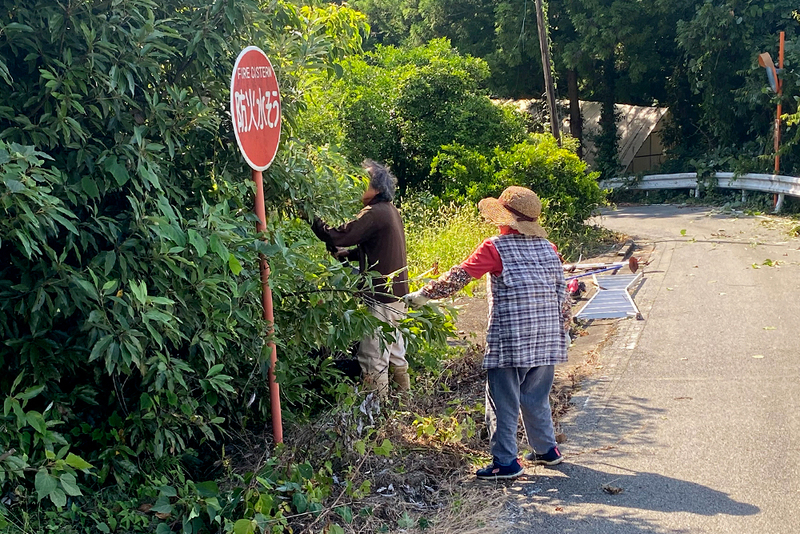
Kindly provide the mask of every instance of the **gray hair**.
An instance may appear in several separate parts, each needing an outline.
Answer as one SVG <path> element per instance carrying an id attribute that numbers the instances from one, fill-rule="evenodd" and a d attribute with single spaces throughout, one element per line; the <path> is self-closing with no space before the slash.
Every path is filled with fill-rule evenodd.
<path id="1" fill-rule="evenodd" d="M 397 182 L 397 179 L 387 167 L 370 159 L 365 159 L 361 166 L 366 170 L 370 177 L 370 186 L 378 192 L 376 199 L 383 201 L 390 202 L 394 199 Z"/>

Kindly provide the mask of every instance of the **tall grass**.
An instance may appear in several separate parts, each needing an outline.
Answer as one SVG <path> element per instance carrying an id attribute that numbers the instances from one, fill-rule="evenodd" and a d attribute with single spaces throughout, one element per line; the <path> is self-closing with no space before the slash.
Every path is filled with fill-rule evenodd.
<path id="1" fill-rule="evenodd" d="M 486 238 L 497 233 L 496 227 L 485 222 L 479 214 L 475 205 L 461 205 L 454 203 L 442 203 L 434 197 L 418 193 L 403 200 L 401 208 L 406 230 L 409 276 L 413 279 L 418 278 L 413 284 L 416 288 L 423 279 L 433 278 L 461 262 Z"/>
<path id="2" fill-rule="evenodd" d="M 444 203 L 434 196 L 418 192 L 403 200 L 401 209 L 406 229 L 406 233 L 409 273 L 413 288 L 419 288 L 423 281 L 437 276 L 463 261 L 484 239 L 497 233 L 497 228 L 485 222 L 474 204 Z M 549 229 L 549 240 L 556 244 L 566 261 L 575 261 L 579 257 L 592 257 L 608 250 L 619 240 L 619 236 L 601 227 L 581 223 L 578 227 Z"/>

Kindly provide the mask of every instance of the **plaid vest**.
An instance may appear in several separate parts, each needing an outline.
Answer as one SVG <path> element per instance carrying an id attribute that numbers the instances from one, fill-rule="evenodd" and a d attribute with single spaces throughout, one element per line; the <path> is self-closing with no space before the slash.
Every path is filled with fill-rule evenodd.
<path id="1" fill-rule="evenodd" d="M 492 240 L 502 260 L 503 268 L 500 276 L 491 275 L 489 289 L 489 319 L 483 368 L 532 367 L 566 362 L 568 344 L 561 320 L 561 305 L 567 297 L 562 265 L 551 245 L 546 239 L 524 235 L 511 234 L 495 236 Z"/>

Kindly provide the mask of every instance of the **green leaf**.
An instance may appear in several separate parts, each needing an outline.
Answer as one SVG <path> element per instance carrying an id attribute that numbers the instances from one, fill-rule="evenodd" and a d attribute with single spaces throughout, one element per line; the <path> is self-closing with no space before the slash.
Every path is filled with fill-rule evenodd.
<path id="1" fill-rule="evenodd" d="M 22 191 L 26 189 L 25 185 L 21 182 L 13 179 L 8 178 L 4 180 L 4 183 L 11 193 L 16 193 Z"/>
<path id="2" fill-rule="evenodd" d="M 146 411 L 153 407 L 154 404 L 152 399 L 147 392 L 142 392 L 140 399 L 140 406 L 141 410 Z"/>
<path id="3" fill-rule="evenodd" d="M 158 513 L 167 514 L 171 514 L 173 511 L 172 505 L 170 504 L 169 497 L 163 494 L 161 494 L 154 505 L 152 506 L 151 511 Z"/>
<path id="4" fill-rule="evenodd" d="M 65 459 L 66 464 L 76 469 L 86 472 L 94 466 L 89 463 L 79 456 L 72 453 L 69 453 Z"/>
<path id="5" fill-rule="evenodd" d="M 13 22 L 5 25 L 3 29 L 7 32 L 11 30 L 23 32 L 30 33 L 34 32 L 34 30 L 31 26 L 21 23 Z"/>
<path id="6" fill-rule="evenodd" d="M 88 176 L 84 176 L 81 181 L 81 186 L 84 192 L 88 195 L 93 198 L 99 198 L 100 196 L 98 188 L 95 182 L 92 178 Z"/>
<path id="7" fill-rule="evenodd" d="M 96 524 L 96 529 L 105 534 L 110 534 L 111 531 L 109 527 L 106 523 L 102 522 Z"/>
<path id="8" fill-rule="evenodd" d="M 195 485 L 196 490 L 201 497 L 206 498 L 215 497 L 219 495 L 219 489 L 217 483 L 213 481 L 205 481 L 207 482 L 202 482 Z"/>
<path id="9" fill-rule="evenodd" d="M 64 491 L 60 488 L 56 488 L 51 492 L 49 496 L 54 505 L 60 508 L 65 506 L 67 501 L 66 495 Z"/>
<path id="10" fill-rule="evenodd" d="M 0 59 L 0 76 L 8 85 L 12 85 L 12 79 L 6 63 Z M 2 524 L 3 520 L 2 515 L 0 515 L 0 528 L 4 528 Z"/>
<path id="11" fill-rule="evenodd" d="M 165 485 L 166 486 L 161 486 L 159 489 L 161 495 L 163 495 L 167 497 L 176 497 L 178 496 L 177 491 L 175 488 L 171 486 Z"/>
<path id="12" fill-rule="evenodd" d="M 130 177 L 127 169 L 124 164 L 119 163 L 116 156 L 111 156 L 104 161 L 104 168 L 111 173 L 117 183 L 120 187 L 126 184 Z"/>
<path id="13" fill-rule="evenodd" d="M 681 229 L 680 231 L 680 235 L 685 236 L 687 234 L 687 230 L 685 229 Z"/>
<path id="14" fill-rule="evenodd" d="M 101 338 L 93 347 L 88 360 L 90 362 L 94 361 L 100 358 L 106 351 L 113 340 L 113 336 L 109 334 Z"/>
<path id="15" fill-rule="evenodd" d="M 353 516 L 352 509 L 348 506 L 339 506 L 333 510 L 342 518 L 342 520 L 349 524 L 353 522 Z"/>
<path id="16" fill-rule="evenodd" d="M 94 298 L 97 294 L 96 288 L 88 281 L 77 277 L 73 275 L 72 281 L 78 286 L 89 296 Z"/>
<path id="17" fill-rule="evenodd" d="M 30 411 L 26 413 L 26 419 L 29 425 L 34 428 L 37 432 L 41 434 L 45 434 L 47 429 L 45 420 L 43 416 L 39 412 L 35 411 Z"/>
<path id="18" fill-rule="evenodd" d="M 63 473 L 59 478 L 61 482 L 61 486 L 66 494 L 72 496 L 77 496 L 82 495 L 81 491 L 77 485 L 76 479 L 74 475 L 70 473 Z"/>
<path id="19" fill-rule="evenodd" d="M 305 480 L 311 480 L 314 474 L 313 469 L 311 465 L 307 463 L 303 463 L 298 465 L 298 471 L 301 477 Z"/>
<path id="20" fill-rule="evenodd" d="M 408 513 L 404 511 L 401 517 L 399 518 L 397 523 L 399 528 L 404 529 L 409 529 L 415 527 L 415 522 L 413 519 Z"/>
<path id="21" fill-rule="evenodd" d="M 230 254 L 228 260 L 228 264 L 231 271 L 234 275 L 238 275 L 242 270 L 242 266 L 238 259 L 232 254 Z"/>
<path id="22" fill-rule="evenodd" d="M 45 388 L 43 384 L 42 386 L 36 386 L 28 388 L 25 392 L 15 395 L 14 398 L 23 401 L 28 400 L 39 395 Z"/>
<path id="23" fill-rule="evenodd" d="M 156 530 L 156 534 L 171 534 L 172 530 L 168 524 L 163 522 L 158 524 L 158 526 Z"/>
<path id="24" fill-rule="evenodd" d="M 329 525 L 328 534 L 345 534 L 344 528 L 340 526 L 340 525 L 333 523 Z"/>
<path id="25" fill-rule="evenodd" d="M 234 524 L 234 534 L 254 534 L 255 530 L 255 522 L 251 520 L 245 519 L 239 519 Z"/>
<path id="26" fill-rule="evenodd" d="M 147 288 L 144 281 L 137 283 L 133 281 L 129 281 L 129 286 L 135 298 L 142 304 L 146 303 L 147 292 Z"/>
<path id="27" fill-rule="evenodd" d="M 113 250 L 106 253 L 104 264 L 104 272 L 107 277 L 111 271 L 116 263 L 116 254 Z M 103 289 L 105 290 L 105 285 Z"/>
<path id="28" fill-rule="evenodd" d="M 223 262 L 228 262 L 230 254 L 227 249 L 217 234 L 212 234 L 209 241 L 209 245 L 211 250 L 218 255 Z"/>
<path id="29" fill-rule="evenodd" d="M 373 452 L 378 455 L 386 457 L 390 456 L 393 449 L 392 443 L 388 439 L 384 439 L 380 446 L 373 446 Z"/>
<path id="30" fill-rule="evenodd" d="M 259 498 L 258 502 L 254 506 L 255 511 L 265 515 L 269 515 L 271 514 L 275 504 L 275 498 L 268 493 L 262 493 Z"/>
<path id="31" fill-rule="evenodd" d="M 205 256 L 207 252 L 207 246 L 205 241 L 199 233 L 192 229 L 188 229 L 188 236 L 190 244 L 194 247 L 197 252 L 198 256 L 201 258 Z"/>
<path id="32" fill-rule="evenodd" d="M 292 497 L 292 503 L 295 509 L 298 513 L 302 513 L 306 512 L 308 505 L 308 500 L 305 494 L 301 492 L 295 492 Z"/>
<path id="33" fill-rule="evenodd" d="M 218 374 L 223 370 L 224 366 L 224 364 L 219 363 L 221 364 L 217 364 L 210 368 L 205 378 L 209 378 L 214 376 Z"/>
<path id="34" fill-rule="evenodd" d="M 57 480 L 49 474 L 45 468 L 42 468 L 37 471 L 35 478 L 35 487 L 39 501 L 48 496 L 57 488 Z"/>
<path id="35" fill-rule="evenodd" d="M 51 212 L 50 215 L 52 218 L 58 222 L 73 234 L 78 235 L 79 233 L 77 228 L 71 221 L 55 212 Z"/>
<path id="36" fill-rule="evenodd" d="M 366 444 L 363 440 L 359 440 L 354 443 L 354 447 L 356 450 L 360 455 L 364 455 L 366 451 Z"/>

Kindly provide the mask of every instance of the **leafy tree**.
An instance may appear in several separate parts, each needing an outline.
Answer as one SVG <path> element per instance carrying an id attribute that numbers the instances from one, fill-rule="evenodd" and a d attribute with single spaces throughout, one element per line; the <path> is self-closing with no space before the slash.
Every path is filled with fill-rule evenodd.
<path id="1" fill-rule="evenodd" d="M 783 75 L 784 91 L 787 101 L 794 100 L 796 104 L 800 95 L 800 70 L 798 66 L 800 62 L 800 39 L 795 39 L 788 43 L 786 54 L 788 69 L 787 67 Z M 800 163 L 796 160 L 800 159 L 800 106 L 795 105 L 794 112 L 787 110 L 785 119 L 787 126 L 787 134 L 784 140 L 783 154 L 789 154 L 794 158 L 794 162 L 788 162 L 784 159 L 784 168 L 797 170 Z M 797 17 L 800 23 L 800 13 Z"/>
<path id="2" fill-rule="evenodd" d="M 681 137 L 697 139 L 700 150 L 716 153 L 738 153 L 752 157 L 771 152 L 772 125 L 774 118 L 774 107 L 767 91 L 763 69 L 757 68 L 756 59 L 759 52 L 770 51 L 776 58 L 778 31 L 786 31 L 791 57 L 792 43 L 798 36 L 797 3 L 786 0 L 766 4 L 737 2 L 730 0 L 718 4 L 706 3 L 699 5 L 691 17 L 678 23 L 678 41 L 687 61 L 687 72 L 692 91 L 697 95 L 698 102 L 694 112 L 694 126 L 701 135 L 692 137 L 690 132 Z M 762 169 L 770 168 L 769 158 L 762 160 Z"/>
<path id="3" fill-rule="evenodd" d="M 462 56 L 453 50 L 445 40 L 434 40 L 424 47 L 406 50 L 390 47 L 379 47 L 363 60 L 351 60 L 347 78 L 341 82 L 342 112 L 345 134 L 344 146 L 351 158 L 356 161 L 368 157 L 389 163 L 404 186 L 421 186 L 429 174 L 431 163 L 442 145 L 457 143 L 489 154 L 495 146 L 509 146 L 523 137 L 524 124 L 521 116 L 509 108 L 495 106 L 481 88 L 488 73 L 486 63 L 476 58 Z M 430 184 L 437 193 L 439 189 L 438 184 Z"/>
<path id="4" fill-rule="evenodd" d="M 276 338 L 281 353 L 277 372 L 290 419 L 320 404 L 319 392 L 306 386 L 312 377 L 328 384 L 335 379 L 328 360 L 309 359 L 312 350 L 346 351 L 353 341 L 378 325 L 352 296 L 359 284 L 345 267 L 329 259 L 305 226 L 286 217 L 297 203 L 332 220 L 351 214 L 364 179 L 336 150 L 307 143 L 303 136 L 314 129 L 304 110 L 311 82 L 340 73 L 339 59 L 359 49 L 364 17 L 344 7 L 302 8 L 279 1 L 267 3 L 182 0 L 124 0 L 69 3 L 45 0 L 24 3 L 0 0 L 0 245 L 0 391 L 5 399 L 0 425 L 0 485 L 4 491 L 39 468 L 35 483 L 40 496 L 59 506 L 72 487 L 51 481 L 63 469 L 87 472 L 93 464 L 100 481 L 135 482 L 143 463 L 191 452 L 232 430 L 262 425 L 268 415 L 266 325 L 261 318 L 258 253 L 269 256 L 276 307 Z M 273 60 L 282 89 L 283 134 L 278 158 L 264 177 L 269 218 L 267 236 L 255 235 L 250 176 L 233 139 L 228 113 L 230 75 L 234 59 L 245 45 L 259 44 Z"/>
<path id="5" fill-rule="evenodd" d="M 561 148 L 551 134 L 531 134 L 526 140 L 506 149 L 496 148 L 491 160 L 477 152 L 458 145 L 445 146 L 435 160 L 432 171 L 432 178 L 444 184 L 444 201 L 455 200 L 475 203 L 488 196 L 497 197 L 507 186 L 518 185 L 528 187 L 535 191 L 546 208 L 543 215 L 543 224 L 554 234 L 552 238 L 565 244 L 582 228 L 584 222 L 603 201 L 603 195 L 597 183 L 599 172 L 588 172 L 587 165 L 576 155 L 576 144 L 573 140 Z"/>
<path id="6" fill-rule="evenodd" d="M 524 0 L 491 1 L 479 0 L 356 0 L 353 5 L 367 14 L 377 43 L 381 44 L 411 47 L 422 46 L 434 39 L 447 38 L 459 52 L 484 59 L 490 67 L 490 77 L 488 83 L 494 93 L 501 96 L 540 96 L 543 92 L 542 72 L 538 44 L 534 3 Z"/>

